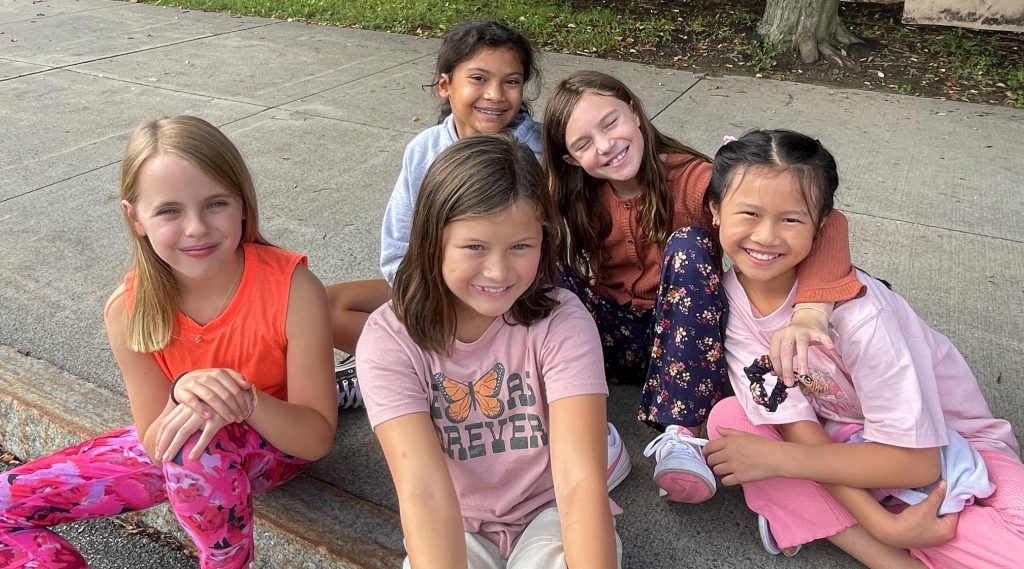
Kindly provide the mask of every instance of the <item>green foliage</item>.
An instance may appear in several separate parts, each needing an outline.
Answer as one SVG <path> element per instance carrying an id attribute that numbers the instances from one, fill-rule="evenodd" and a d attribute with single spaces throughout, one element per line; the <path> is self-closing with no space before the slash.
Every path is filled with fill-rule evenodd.
<path id="1" fill-rule="evenodd" d="M 931 44 L 931 49 L 935 54 L 946 58 L 949 62 L 949 71 L 955 78 L 979 78 L 991 72 L 993 65 L 996 60 L 996 53 L 990 42 L 978 38 L 958 27 L 953 31 L 938 38 Z"/>
<path id="2" fill-rule="evenodd" d="M 660 18 L 639 19 L 621 15 L 604 8 L 575 9 L 565 0 L 497 0 L 489 3 L 476 0 L 142 0 L 154 4 L 284 19 L 288 18 L 318 23 L 355 27 L 372 30 L 436 37 L 443 36 L 454 24 L 471 19 L 495 19 L 508 23 L 526 35 L 541 49 L 575 52 L 593 52 L 614 49 L 627 50 L 636 45 L 649 45 L 661 41 L 671 30 L 671 22 Z"/>
<path id="3" fill-rule="evenodd" d="M 757 73 L 762 73 L 772 70 L 778 63 L 778 57 L 783 54 L 785 50 L 780 46 L 774 43 L 770 38 L 765 37 L 758 41 L 754 41 L 749 44 L 748 52 L 749 61 Z"/>

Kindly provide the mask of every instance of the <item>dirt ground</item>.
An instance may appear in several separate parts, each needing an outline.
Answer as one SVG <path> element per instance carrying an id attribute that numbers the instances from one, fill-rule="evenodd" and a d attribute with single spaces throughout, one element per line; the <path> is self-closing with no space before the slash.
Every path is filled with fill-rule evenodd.
<path id="1" fill-rule="evenodd" d="M 655 45 L 641 45 L 627 42 L 628 47 L 594 55 L 607 58 L 635 61 L 714 75 L 742 75 L 989 104 L 1006 105 L 1024 108 L 1024 34 L 978 31 L 942 26 L 905 25 L 901 23 L 902 4 L 841 3 L 840 17 L 851 32 L 865 40 L 865 44 L 846 54 L 849 61 L 844 65 L 823 61 L 804 65 L 797 55 L 763 46 L 754 30 L 764 11 L 765 0 L 572 0 L 575 6 L 597 6 L 642 17 L 660 17 L 675 20 L 669 37 Z"/>

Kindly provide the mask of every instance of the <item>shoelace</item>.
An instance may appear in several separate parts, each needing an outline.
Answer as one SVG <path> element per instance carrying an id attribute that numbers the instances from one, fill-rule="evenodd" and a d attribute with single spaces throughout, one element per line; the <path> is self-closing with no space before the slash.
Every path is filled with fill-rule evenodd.
<path id="1" fill-rule="evenodd" d="M 352 356 L 349 356 L 338 365 L 335 373 L 336 381 L 338 388 L 338 403 L 339 409 L 347 409 L 361 407 L 363 404 L 356 374 L 356 370 Z"/>
<path id="2" fill-rule="evenodd" d="M 337 382 L 339 391 L 339 403 L 338 405 L 340 409 L 348 409 L 362 406 L 362 402 L 361 393 L 359 389 L 357 379 L 343 379 Z"/>
<path id="3" fill-rule="evenodd" d="M 699 438 L 688 435 L 681 435 L 676 432 L 671 432 L 667 431 L 660 434 L 651 441 L 646 447 L 644 451 L 644 456 L 649 457 L 663 449 L 667 450 L 671 447 L 680 447 L 683 452 L 700 461 L 704 461 L 703 455 L 698 450 L 709 442 L 707 439 Z"/>

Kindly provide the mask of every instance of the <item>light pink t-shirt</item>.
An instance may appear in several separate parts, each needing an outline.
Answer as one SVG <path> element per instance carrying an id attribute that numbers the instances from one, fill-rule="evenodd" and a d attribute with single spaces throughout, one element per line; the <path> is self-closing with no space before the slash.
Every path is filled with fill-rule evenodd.
<path id="1" fill-rule="evenodd" d="M 415 346 L 388 303 L 371 315 L 361 335 L 357 351 L 360 386 L 372 427 L 409 413 L 429 413 L 460 502 L 465 531 L 481 534 L 497 544 L 506 558 L 523 529 L 542 510 L 555 504 L 548 443 L 548 405 L 555 400 L 578 395 L 608 393 L 599 338 L 593 319 L 575 295 L 561 288 L 552 293 L 560 303 L 549 316 L 528 326 L 513 326 L 498 317 L 477 341 L 467 344 L 456 341 L 451 358 Z"/>
<path id="2" fill-rule="evenodd" d="M 993 418 L 974 376 L 959 352 L 946 337 L 927 326 L 903 298 L 860 270 L 857 278 L 866 285 L 866 295 L 837 305 L 832 316 L 834 351 L 812 346 L 809 353 L 811 384 L 788 390 L 788 399 L 773 413 L 754 403 L 743 368 L 751 365 L 757 357 L 768 353 L 772 333 L 790 323 L 794 291 L 777 311 L 762 317 L 751 304 L 733 269 L 723 277 L 730 308 L 725 344 L 732 385 L 745 412 L 754 424 L 782 424 L 805 420 L 829 419 L 841 422 L 863 424 L 866 440 L 907 448 L 932 448 L 948 444 L 947 425 L 962 435 L 975 449 L 996 451 L 1019 459 L 1018 445 L 1008 421 Z M 770 393 L 776 380 L 769 374 L 764 388 Z"/>

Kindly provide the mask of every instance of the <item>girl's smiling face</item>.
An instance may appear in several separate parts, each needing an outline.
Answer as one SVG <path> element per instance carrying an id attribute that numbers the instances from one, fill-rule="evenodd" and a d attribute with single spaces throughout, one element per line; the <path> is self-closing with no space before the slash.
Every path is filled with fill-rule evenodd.
<path id="1" fill-rule="evenodd" d="M 178 279 L 201 280 L 220 276 L 220 271 L 235 271 L 235 265 L 227 261 L 233 259 L 242 237 L 243 210 L 240 198 L 221 186 L 189 162 L 171 154 L 156 154 L 145 162 L 138 172 L 138 198 L 134 204 L 122 200 L 122 206 L 130 218 L 133 230 L 140 236 L 147 237 L 155 253 L 171 267 Z"/>
<path id="2" fill-rule="evenodd" d="M 518 202 L 496 213 L 452 221 L 444 228 L 443 239 L 442 275 L 446 286 L 454 296 L 457 320 L 456 338 L 464 342 L 472 342 L 479 338 L 495 318 L 505 314 L 536 280 L 543 238 L 543 229 L 533 204 Z"/>
<path id="3" fill-rule="evenodd" d="M 565 138 L 568 154 L 563 157 L 568 163 L 581 167 L 591 176 L 598 179 L 609 180 L 620 197 L 632 197 L 640 193 L 636 178 L 643 158 L 644 142 L 639 119 L 630 105 L 616 97 L 589 93 L 582 96 L 574 108 L 566 126 Z"/>
<path id="4" fill-rule="evenodd" d="M 734 264 L 740 281 L 751 298 L 771 299 L 770 304 L 784 301 L 795 283 L 797 266 L 810 252 L 816 232 L 816 224 L 796 176 L 790 171 L 778 171 L 757 167 L 736 170 L 733 179 L 733 186 L 725 195 L 720 205 L 711 207 L 716 224 L 720 224 L 720 243 Z M 772 311 L 779 306 L 766 306 L 755 301 L 755 306 L 764 313 Z"/>
<path id="5" fill-rule="evenodd" d="M 458 63 L 451 73 L 441 74 L 437 86 L 439 95 L 449 100 L 458 137 L 463 138 L 481 133 L 492 134 L 500 132 L 510 124 L 519 112 L 523 98 L 524 69 L 523 64 L 517 52 L 508 47 L 492 48 L 483 47 L 472 56 Z"/>

